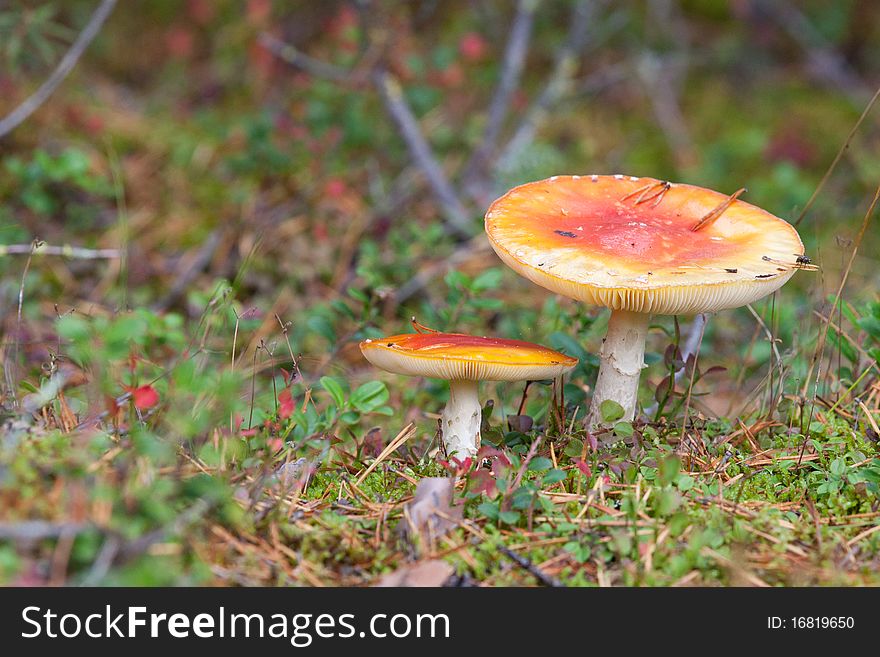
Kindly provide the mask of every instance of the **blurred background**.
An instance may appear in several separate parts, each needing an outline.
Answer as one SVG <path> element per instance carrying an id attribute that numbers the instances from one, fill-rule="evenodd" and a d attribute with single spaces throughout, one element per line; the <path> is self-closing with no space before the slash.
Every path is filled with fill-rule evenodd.
<path id="1" fill-rule="evenodd" d="M 91 314 L 143 306 L 197 321 L 221 281 L 229 285 L 252 346 L 277 328 L 274 314 L 285 318 L 304 369 L 341 372 L 363 365 L 354 343 L 366 336 L 405 331 L 410 316 L 439 329 L 484 332 L 538 340 L 571 328 L 587 332 L 601 312 L 551 297 L 500 266 L 482 236 L 481 218 L 489 202 L 513 185 L 559 173 L 621 173 L 700 184 L 728 193 L 746 186 L 745 199 L 797 224 L 808 252 L 823 270 L 799 274 L 779 295 L 774 322 L 789 348 L 836 289 L 880 171 L 878 118 L 867 117 L 803 218 L 801 214 L 880 82 L 880 7 L 867 0 L 796 2 L 787 0 L 511 1 L 311 2 L 160 0 L 118 3 L 67 79 L 32 115 L 0 140 L 0 242 L 20 249 L 0 259 L 2 316 L 6 331 L 26 332 L 26 371 L 48 358 L 39 344 L 56 316 L 73 308 Z M 12 112 L 47 78 L 99 5 L 94 1 L 0 3 L 0 116 Z M 768 340 L 759 340 L 745 353 L 755 320 L 743 309 L 710 323 L 705 338 L 720 356 L 759 367 L 771 355 Z M 855 310 L 876 299 L 878 232 L 867 231 L 843 297 Z M 52 245 L 118 250 L 120 257 L 68 259 L 26 255 L 34 238 Z M 23 325 L 15 313 L 20 290 L 24 292 Z"/>

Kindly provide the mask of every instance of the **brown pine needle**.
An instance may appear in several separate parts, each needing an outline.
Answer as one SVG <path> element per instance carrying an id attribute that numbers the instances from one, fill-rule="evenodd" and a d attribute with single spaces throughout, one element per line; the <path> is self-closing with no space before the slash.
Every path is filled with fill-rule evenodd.
<path id="1" fill-rule="evenodd" d="M 708 213 L 703 217 L 693 226 L 691 230 L 696 232 L 704 228 L 712 223 L 716 220 L 737 200 L 740 195 L 746 191 L 746 188 L 740 188 L 717 207 Z"/>
<path id="2" fill-rule="evenodd" d="M 386 446 L 375 460 L 358 478 L 354 484 L 358 487 L 370 473 L 386 458 L 416 433 L 414 423 L 410 423 L 400 431 L 398 435 Z"/>

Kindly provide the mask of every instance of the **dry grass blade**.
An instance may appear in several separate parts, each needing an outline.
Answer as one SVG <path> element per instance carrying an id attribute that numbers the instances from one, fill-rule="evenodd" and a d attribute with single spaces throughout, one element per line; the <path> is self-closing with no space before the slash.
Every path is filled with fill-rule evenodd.
<path id="1" fill-rule="evenodd" d="M 854 538 L 847 542 L 847 546 L 851 547 L 865 538 L 879 531 L 880 531 L 880 523 L 862 532 L 854 537 Z"/>
<path id="2" fill-rule="evenodd" d="M 880 96 L 880 86 L 873 95 L 838 151 L 834 159 L 825 173 L 811 196 L 808 200 L 800 214 L 793 224 L 796 228 L 802 222 L 818 195 L 824 187 L 831 174 L 848 148 L 857 131 L 869 113 Z"/>
<path id="3" fill-rule="evenodd" d="M 360 475 L 356 481 L 356 485 L 360 485 L 369 474 L 386 458 L 410 438 L 414 435 L 416 431 L 413 422 L 404 427 L 399 433 L 382 451 L 373 463 Z"/>
<path id="4" fill-rule="evenodd" d="M 849 260 L 843 274 L 831 307 L 837 307 L 842 296 L 849 274 L 871 218 L 880 197 L 880 185 L 878 185 L 871 202 L 863 218 L 861 226 L 853 245 Z M 827 320 L 821 329 L 816 349 L 812 358 L 809 372 L 805 379 L 802 396 L 807 397 L 808 388 L 812 377 L 813 368 L 817 368 L 814 390 L 818 390 L 821 367 L 817 367 L 823 357 L 827 342 L 828 324 L 831 320 L 831 313 L 829 313 Z M 815 403 L 815 395 L 810 407 L 807 425 L 811 422 Z"/>

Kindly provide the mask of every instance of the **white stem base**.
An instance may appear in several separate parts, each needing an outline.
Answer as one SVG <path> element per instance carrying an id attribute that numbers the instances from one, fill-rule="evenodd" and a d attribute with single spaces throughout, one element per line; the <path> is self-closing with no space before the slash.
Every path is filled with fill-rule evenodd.
<path id="1" fill-rule="evenodd" d="M 614 400 L 624 408 L 623 420 L 631 421 L 634 417 L 638 396 L 638 387 L 641 369 L 645 367 L 644 360 L 645 343 L 650 315 L 618 310 L 614 310 L 610 317 L 607 332 L 600 351 L 600 369 L 592 399 L 590 412 L 587 423 L 588 430 L 598 427 L 603 423 L 600 405 L 604 400 Z"/>
<path id="2" fill-rule="evenodd" d="M 479 384 L 474 381 L 455 380 L 450 382 L 450 398 L 441 415 L 441 436 L 448 458 L 454 456 L 460 460 L 477 455 L 480 444 L 481 408 L 479 402 L 477 389 Z"/>

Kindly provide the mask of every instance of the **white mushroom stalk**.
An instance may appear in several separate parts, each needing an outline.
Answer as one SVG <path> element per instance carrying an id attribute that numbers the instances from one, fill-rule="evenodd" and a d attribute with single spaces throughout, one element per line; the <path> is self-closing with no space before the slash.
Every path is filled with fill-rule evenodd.
<path id="1" fill-rule="evenodd" d="M 448 456 L 461 460 L 465 458 L 475 456 L 480 447 L 481 409 L 478 394 L 478 385 L 477 381 L 453 380 L 450 383 L 450 397 L 441 414 L 441 437 Z"/>
<path id="2" fill-rule="evenodd" d="M 607 400 L 616 401 L 623 409 L 623 420 L 633 421 L 637 407 L 640 373 L 645 366 L 644 359 L 645 346 L 650 315 L 622 310 L 616 310 L 611 313 L 606 334 L 599 352 L 600 368 L 592 399 L 587 425 L 591 430 L 602 423 L 601 404 Z"/>

